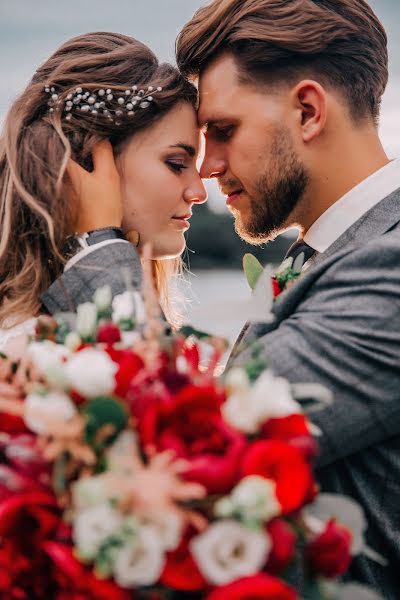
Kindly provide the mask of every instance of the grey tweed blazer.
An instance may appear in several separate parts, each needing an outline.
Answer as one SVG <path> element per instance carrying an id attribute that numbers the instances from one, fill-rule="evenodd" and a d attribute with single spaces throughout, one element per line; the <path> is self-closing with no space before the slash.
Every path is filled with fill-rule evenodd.
<path id="1" fill-rule="evenodd" d="M 107 285 L 111 286 L 113 297 L 127 290 L 127 280 L 136 289 L 140 289 L 142 278 L 142 270 L 140 260 L 135 248 L 130 243 L 116 242 L 92 251 L 77 262 L 59 277 L 41 297 L 42 304 L 50 314 L 69 311 L 74 312 L 79 304 L 91 301 L 94 293 L 98 288 Z"/>
<path id="2" fill-rule="evenodd" d="M 256 340 L 275 373 L 293 382 L 319 382 L 334 392 L 335 404 L 312 415 L 312 421 L 324 432 L 319 441 L 321 450 L 317 465 L 317 479 L 323 491 L 343 493 L 356 499 L 364 508 L 369 523 L 367 544 L 386 557 L 390 565 L 383 567 L 366 558 L 358 558 L 353 561 L 350 573 L 351 578 L 372 585 L 387 600 L 400 600 L 400 190 L 397 190 L 366 213 L 323 253 L 318 255 L 310 267 L 295 284 L 275 300 L 274 311 L 276 319 L 271 325 L 245 325 L 228 363 L 238 365 L 248 357 L 252 345 Z"/>

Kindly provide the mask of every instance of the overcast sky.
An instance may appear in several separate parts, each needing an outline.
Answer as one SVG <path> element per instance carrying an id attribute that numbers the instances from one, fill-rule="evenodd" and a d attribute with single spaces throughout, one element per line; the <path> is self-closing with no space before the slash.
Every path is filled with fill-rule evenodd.
<path id="1" fill-rule="evenodd" d="M 0 122 L 11 101 L 23 88 L 38 66 L 65 40 L 76 35 L 97 30 L 121 32 L 137 38 L 146 43 L 164 60 L 173 60 L 175 38 L 180 29 L 198 7 L 204 4 L 204 0 L 94 0 L 90 2 L 79 0 L 0 0 Z M 381 123 L 381 134 L 386 148 L 391 156 L 400 156 L 400 116 L 399 111 L 400 89 L 400 0 L 370 0 L 371 4 L 381 19 L 388 33 L 390 57 L 390 82 L 384 98 Z"/>

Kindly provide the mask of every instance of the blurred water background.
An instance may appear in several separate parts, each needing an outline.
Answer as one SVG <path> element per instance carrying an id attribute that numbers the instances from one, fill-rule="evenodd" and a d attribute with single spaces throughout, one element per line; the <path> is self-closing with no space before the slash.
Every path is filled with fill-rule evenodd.
<path id="1" fill-rule="evenodd" d="M 174 41 L 181 27 L 205 0 L 97 0 L 85 3 L 80 0 L 57 2 L 53 0 L 0 0 L 0 122 L 2 122 L 12 100 L 20 93 L 38 66 L 66 39 L 90 31 L 116 31 L 135 37 L 149 45 L 162 60 L 174 61 Z M 240 241 L 233 230 L 232 220 L 225 207 L 225 201 L 212 181 L 208 185 L 209 203 L 198 208 L 188 235 L 188 251 L 186 257 L 192 273 L 182 291 L 189 298 L 188 310 L 189 319 L 200 304 L 204 306 L 225 302 L 228 308 L 230 300 L 244 298 L 249 294 L 241 269 L 241 257 L 246 251 L 255 253 L 254 248 Z M 399 109 L 400 87 L 400 0 L 369 0 L 383 22 L 389 37 L 390 65 L 390 81 L 383 101 L 380 131 L 386 149 L 391 157 L 400 157 L 400 128 Z M 226 335 L 233 340 L 240 329 L 246 315 L 231 315 L 223 320 L 213 319 L 211 307 L 205 314 L 196 317 L 196 325 L 208 330 Z M 297 232 L 291 232 L 255 252 L 263 263 L 278 263 Z"/>

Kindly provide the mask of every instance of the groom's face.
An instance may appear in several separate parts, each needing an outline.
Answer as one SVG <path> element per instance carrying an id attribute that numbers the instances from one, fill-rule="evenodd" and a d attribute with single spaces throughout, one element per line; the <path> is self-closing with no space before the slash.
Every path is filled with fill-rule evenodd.
<path id="1" fill-rule="evenodd" d="M 296 133 L 288 89 L 284 87 L 269 89 L 265 86 L 244 84 L 239 81 L 239 73 L 234 59 L 229 55 L 222 55 L 202 72 L 199 82 L 200 101 L 199 112 L 199 121 L 205 133 L 206 143 L 205 155 L 201 170 L 202 178 L 217 178 L 221 190 L 227 197 L 227 205 L 235 217 L 235 227 L 240 236 L 251 243 L 262 243 L 273 237 L 282 230 L 297 223 L 308 182 L 308 175 L 300 155 L 301 149 L 296 147 Z"/>

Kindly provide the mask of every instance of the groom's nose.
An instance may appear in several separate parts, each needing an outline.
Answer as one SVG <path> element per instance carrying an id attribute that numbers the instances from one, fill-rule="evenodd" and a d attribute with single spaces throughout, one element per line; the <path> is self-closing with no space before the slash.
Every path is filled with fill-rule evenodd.
<path id="1" fill-rule="evenodd" d="M 209 152 L 206 147 L 204 158 L 200 168 L 200 174 L 201 178 L 205 179 L 209 179 L 219 177 L 225 173 L 227 169 L 227 165 L 225 160 L 214 155 Z"/>

